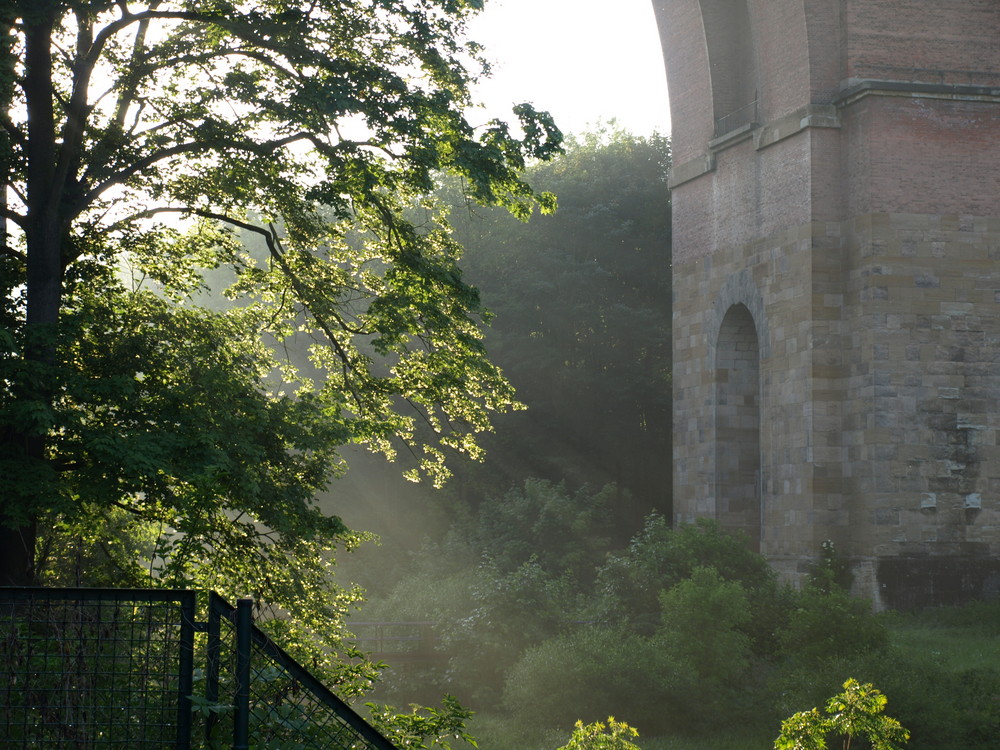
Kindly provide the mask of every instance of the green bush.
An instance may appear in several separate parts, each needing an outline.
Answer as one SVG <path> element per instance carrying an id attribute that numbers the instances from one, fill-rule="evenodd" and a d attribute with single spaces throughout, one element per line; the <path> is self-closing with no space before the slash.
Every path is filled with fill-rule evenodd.
<path id="1" fill-rule="evenodd" d="M 454 742 L 477 748 L 476 740 L 469 732 L 466 726 L 473 713 L 462 706 L 453 696 L 445 695 L 442 699 L 440 708 L 425 706 L 411 705 L 408 713 L 400 713 L 394 706 L 365 703 L 369 710 L 372 724 L 398 747 L 428 750 L 432 748 L 443 750 L 452 750 Z"/>
<path id="2" fill-rule="evenodd" d="M 449 678 L 453 687 L 478 705 L 490 705 L 499 699 L 505 675 L 519 657 L 523 650 L 558 634 L 572 621 L 575 601 L 571 580 L 565 577 L 552 578 L 535 559 L 530 559 L 511 572 L 505 573 L 486 563 L 471 578 L 472 608 L 461 616 L 441 626 L 442 647 L 449 655 Z"/>
<path id="3" fill-rule="evenodd" d="M 641 750 L 632 740 L 639 736 L 637 731 L 626 723 L 617 721 L 613 717 L 609 717 L 606 724 L 602 722 L 596 722 L 586 725 L 581 721 L 577 721 L 569 742 L 557 750 Z"/>
<path id="4" fill-rule="evenodd" d="M 656 639 L 676 658 L 690 667 L 702 686 L 713 692 L 732 686 L 745 675 L 751 660 L 750 638 L 739 629 L 746 625 L 752 617 L 747 596 L 740 583 L 723 580 L 713 568 L 696 568 L 690 577 L 659 595 L 662 608 L 662 623 Z"/>
<path id="5" fill-rule="evenodd" d="M 597 573 L 596 616 L 604 622 L 625 624 L 640 633 L 651 634 L 661 625 L 659 593 L 690 577 L 696 568 L 713 568 L 722 580 L 740 583 L 747 595 L 752 617 L 740 627 L 751 637 L 753 650 L 759 654 L 773 653 L 776 649 L 775 634 L 782 626 L 787 610 L 787 592 L 777 585 L 775 575 L 762 556 L 750 551 L 744 536 L 724 531 L 716 522 L 705 519 L 673 529 L 665 517 L 654 514 L 647 518 L 642 530 L 621 553 L 611 556 Z"/>
<path id="6" fill-rule="evenodd" d="M 519 722 L 544 726 L 569 726 L 580 716 L 585 721 L 595 721 L 612 713 L 632 723 L 642 723 L 653 731 L 670 729 L 684 723 L 684 716 L 673 710 L 671 698 L 682 695 L 693 683 L 693 676 L 654 640 L 618 627 L 587 627 L 576 632 L 551 639 L 527 650 L 508 673 L 504 691 L 504 705 Z M 650 722 L 657 722 L 660 726 L 650 726 Z"/>
<path id="7" fill-rule="evenodd" d="M 896 719 L 884 715 L 887 697 L 871 684 L 862 684 L 852 678 L 843 683 L 843 691 L 828 700 L 825 707 L 825 714 L 814 708 L 796 713 L 782 723 L 781 732 L 774 744 L 775 750 L 825 750 L 831 737 L 842 737 L 842 748 L 849 750 L 855 737 L 864 737 L 873 750 L 900 750 L 911 735 Z"/>
<path id="8" fill-rule="evenodd" d="M 825 589 L 809 586 L 798 595 L 794 609 L 790 612 L 787 624 L 780 637 L 783 652 L 791 659 L 807 663 L 814 663 L 818 660 L 849 657 L 882 649 L 888 645 L 888 632 L 882 619 L 874 615 L 869 601 L 853 597 L 837 586 Z"/>

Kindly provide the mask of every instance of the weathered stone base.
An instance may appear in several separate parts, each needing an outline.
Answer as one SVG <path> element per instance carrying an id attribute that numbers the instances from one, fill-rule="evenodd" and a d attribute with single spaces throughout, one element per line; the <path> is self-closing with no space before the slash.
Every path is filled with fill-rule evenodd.
<path id="1" fill-rule="evenodd" d="M 930 606 L 963 604 L 973 600 L 990 600 L 1000 598 L 1000 559 L 978 556 L 974 557 L 906 557 L 884 558 L 877 561 L 877 580 L 880 606 L 898 610 L 912 610 Z"/>
<path id="2" fill-rule="evenodd" d="M 675 507 L 677 523 L 708 515 L 730 528 L 744 530 L 787 582 L 798 585 L 828 539 L 845 559 L 858 561 L 854 588 L 881 608 L 951 602 L 989 594 L 1000 585 L 982 571 L 1000 569 L 1000 275 L 1000 219 L 912 214 L 870 214 L 845 222 L 812 222 L 752 243 L 721 249 L 710 259 L 675 266 L 675 285 L 689 292 L 675 297 Z"/>

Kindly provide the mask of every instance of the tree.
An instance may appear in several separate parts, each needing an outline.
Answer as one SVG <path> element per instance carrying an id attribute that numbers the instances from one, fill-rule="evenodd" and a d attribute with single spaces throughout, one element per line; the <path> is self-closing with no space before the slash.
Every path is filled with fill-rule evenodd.
<path id="1" fill-rule="evenodd" d="M 476 466 L 468 470 L 490 494 L 533 477 L 595 487 L 613 483 L 621 489 L 616 516 L 628 533 L 654 508 L 669 516 L 671 403 L 670 242 L 670 199 L 666 180 L 670 159 L 670 139 L 659 135 L 636 136 L 609 124 L 568 140 L 565 155 L 529 168 L 531 183 L 559 195 L 559 211 L 524 225 L 497 211 L 455 211 L 455 234 L 468 249 L 465 268 L 498 318 L 486 335 L 493 358 L 505 371 L 530 409 L 502 417 L 505 428 L 491 439 L 485 471 Z"/>
<path id="2" fill-rule="evenodd" d="M 332 0 L 8 0 L 0 4 L 0 173 L 3 179 L 0 318 L 0 583 L 24 584 L 34 580 L 37 529 L 124 514 L 155 530 L 149 566 L 162 581 L 185 581 L 196 575 L 271 598 L 284 589 L 292 601 L 327 575 L 320 552 L 334 541 L 356 541 L 338 519 L 322 517 L 311 499 L 339 470 L 338 445 L 360 442 L 391 456 L 400 442 L 420 459 L 415 470 L 440 482 L 445 450 L 478 454 L 477 434 L 490 429 L 489 413 L 513 405 L 513 390 L 484 354 L 479 295 L 463 280 L 444 211 L 428 196 L 440 171 L 459 175 L 472 199 L 526 216 L 534 207 L 553 208 L 551 195 L 535 192 L 519 175 L 528 158 L 549 158 L 562 140 L 550 118 L 526 105 L 516 108 L 520 133 L 495 120 L 475 129 L 466 115 L 470 84 L 483 68 L 463 29 L 480 0 L 336 2 Z M 196 304 L 206 268 L 231 268 L 233 305 L 220 312 Z M 296 368 L 282 351 L 308 343 L 309 368 Z M 267 252 L 263 262 L 247 252 L 239 237 L 253 237 Z"/>
<path id="3" fill-rule="evenodd" d="M 601 722 L 584 725 L 582 721 L 577 721 L 572 735 L 569 742 L 558 750 L 638 750 L 639 746 L 630 741 L 638 736 L 638 732 L 626 723 L 616 721 L 613 717 L 609 717 L 606 725 Z"/>
<path id="4" fill-rule="evenodd" d="M 862 684 L 852 678 L 843 683 L 844 692 L 836 695 L 829 700 L 825 709 L 826 716 L 821 715 L 817 708 L 797 713 L 783 722 L 781 733 L 774 743 L 775 750 L 824 750 L 828 747 L 827 740 L 831 735 L 841 737 L 843 750 L 850 750 L 855 737 L 864 737 L 873 750 L 899 750 L 909 738 L 909 732 L 896 720 L 883 714 L 888 699 L 871 684 Z"/>

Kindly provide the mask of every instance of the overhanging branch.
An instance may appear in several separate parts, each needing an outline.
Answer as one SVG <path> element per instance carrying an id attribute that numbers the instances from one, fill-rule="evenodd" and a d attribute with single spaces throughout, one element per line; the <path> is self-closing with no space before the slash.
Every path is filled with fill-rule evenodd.
<path id="1" fill-rule="evenodd" d="M 115 224 L 120 225 L 126 222 L 167 213 L 192 215 L 217 221 L 237 227 L 261 236 L 267 245 L 270 256 L 294 289 L 302 304 L 322 331 L 341 361 L 345 384 L 349 382 L 349 374 L 353 367 L 351 358 L 337 338 L 333 328 L 324 316 L 318 314 L 309 302 L 309 294 L 287 262 L 276 230 L 273 225 L 266 229 L 246 221 L 221 213 L 193 207 L 158 207 L 134 214 Z M 331 313 L 337 324 L 343 332 L 359 334 L 364 332 L 351 328 L 341 316 Z M 352 397 L 358 405 L 362 406 L 362 400 L 355 390 L 348 386 Z"/>

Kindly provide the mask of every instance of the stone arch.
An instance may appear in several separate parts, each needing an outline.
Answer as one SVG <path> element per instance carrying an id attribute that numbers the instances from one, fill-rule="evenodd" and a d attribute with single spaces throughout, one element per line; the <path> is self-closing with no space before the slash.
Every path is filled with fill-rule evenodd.
<path id="1" fill-rule="evenodd" d="M 719 136 L 756 121 L 758 92 L 757 57 L 749 9 L 747 0 L 700 0 L 700 4 L 710 73 L 715 126 L 715 135 Z"/>
<path id="2" fill-rule="evenodd" d="M 725 316 L 734 305 L 742 305 L 747 308 L 756 326 L 761 359 L 770 357 L 771 349 L 769 325 L 765 314 L 763 297 L 753 279 L 751 268 L 746 268 L 729 276 L 719 291 L 714 304 L 714 331 L 719 332 Z M 715 367 L 715 348 L 714 343 L 710 348 L 710 369 Z"/>
<path id="3" fill-rule="evenodd" d="M 715 349 L 715 497 L 716 515 L 722 527 L 743 531 L 749 536 L 752 550 L 760 552 L 761 542 L 762 502 L 760 341 L 753 316 L 745 304 L 735 303 L 728 308 L 720 324 Z"/>

